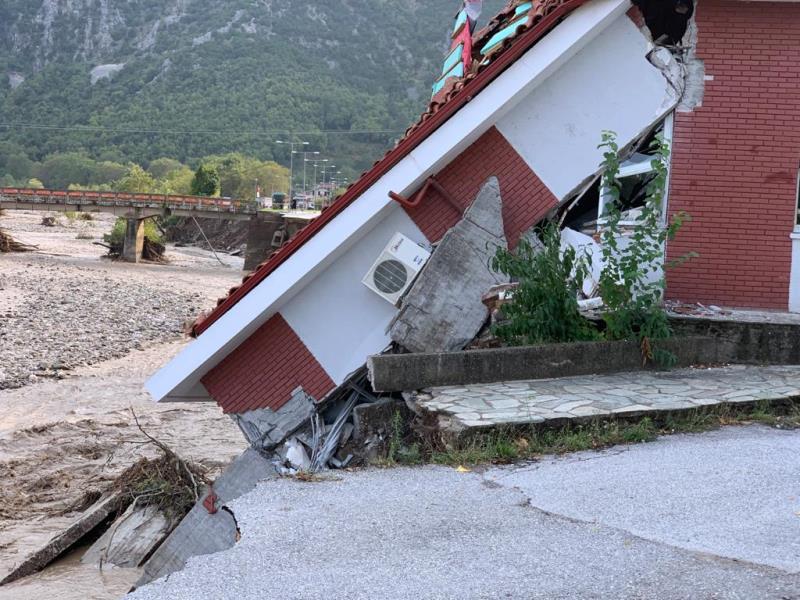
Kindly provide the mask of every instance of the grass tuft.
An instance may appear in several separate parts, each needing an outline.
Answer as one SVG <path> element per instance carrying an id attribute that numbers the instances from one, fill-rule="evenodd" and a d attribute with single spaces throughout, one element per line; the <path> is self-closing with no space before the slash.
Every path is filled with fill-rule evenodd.
<path id="1" fill-rule="evenodd" d="M 450 438 L 444 443 L 433 444 L 430 437 L 413 437 L 413 425 L 402 422 L 398 413 L 393 421 L 393 434 L 387 446 L 385 465 L 429 463 L 454 466 L 489 464 L 505 464 L 521 460 L 531 460 L 547 454 L 561 454 L 591 450 L 598 450 L 612 446 L 654 442 L 660 436 L 682 433 L 699 433 L 727 426 L 739 426 L 757 423 L 783 429 L 800 429 L 800 402 L 789 402 L 772 404 L 765 402 L 742 406 L 724 405 L 634 419 L 610 418 L 570 424 L 557 428 L 530 425 L 501 427 L 471 432 Z"/>

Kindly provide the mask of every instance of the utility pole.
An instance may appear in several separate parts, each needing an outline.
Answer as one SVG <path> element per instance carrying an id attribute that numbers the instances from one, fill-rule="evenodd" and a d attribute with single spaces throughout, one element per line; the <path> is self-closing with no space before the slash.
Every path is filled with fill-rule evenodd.
<path id="1" fill-rule="evenodd" d="M 335 172 L 336 166 L 337 165 L 327 165 L 322 169 L 323 181 L 323 187 L 325 187 L 326 183 L 326 175 L 330 170 L 334 170 Z M 330 187 L 328 184 L 328 203 L 330 202 L 330 198 L 331 192 Z"/>
<path id="2" fill-rule="evenodd" d="M 303 152 L 304 159 L 303 170 L 303 190 L 304 200 L 307 195 L 306 174 L 306 165 L 309 161 L 308 156 L 311 155 L 320 155 L 319 151 L 313 151 L 309 152 Z"/>
<path id="3" fill-rule="evenodd" d="M 316 159 L 308 161 L 314 163 L 313 193 L 314 203 L 316 208 L 316 202 L 318 197 L 317 188 L 317 178 L 319 163 L 325 163 L 329 162 L 329 159 Z"/>
<path id="4" fill-rule="evenodd" d="M 309 142 L 294 142 L 283 140 L 276 140 L 275 144 L 286 145 L 290 146 L 290 165 L 289 188 L 289 198 L 290 206 L 293 201 L 294 196 L 293 189 L 293 162 L 294 154 L 300 152 L 295 150 L 295 146 L 306 146 L 310 144 Z"/>

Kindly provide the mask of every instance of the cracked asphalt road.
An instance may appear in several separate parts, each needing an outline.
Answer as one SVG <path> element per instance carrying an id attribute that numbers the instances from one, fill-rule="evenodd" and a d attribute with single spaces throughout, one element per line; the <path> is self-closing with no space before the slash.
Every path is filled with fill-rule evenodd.
<path id="1" fill-rule="evenodd" d="M 700 435 L 667 437 L 653 444 L 546 459 L 540 462 L 463 474 L 449 468 L 375 470 L 346 474 L 321 483 L 301 483 L 293 480 L 269 481 L 231 505 L 242 530 L 242 541 L 228 552 L 193 559 L 184 571 L 136 592 L 132 599 L 233 599 L 253 598 L 298 599 L 334 598 L 363 599 L 606 598 L 623 599 L 800 599 L 800 433 L 747 426 Z"/>

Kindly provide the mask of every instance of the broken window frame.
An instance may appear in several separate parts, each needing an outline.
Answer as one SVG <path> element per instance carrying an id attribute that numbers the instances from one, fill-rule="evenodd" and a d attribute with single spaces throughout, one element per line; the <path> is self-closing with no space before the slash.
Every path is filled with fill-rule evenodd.
<path id="1" fill-rule="evenodd" d="M 630 158 L 620 165 L 618 177 L 619 180 L 655 172 L 652 166 L 652 160 L 642 160 L 634 162 Z M 613 200 L 612 196 L 607 191 L 609 187 L 604 176 L 600 183 L 600 195 L 598 206 L 597 229 L 598 233 L 608 222 L 605 216 L 606 208 Z M 671 167 L 671 152 L 667 166 L 667 180 L 665 196 L 663 202 L 661 217 L 661 225 L 665 227 L 667 222 Z M 670 113 L 664 120 L 663 135 L 671 150 L 674 136 L 674 113 Z M 624 227 L 632 227 L 636 225 L 636 221 L 621 221 L 620 225 Z M 799 188 L 798 221 L 800 226 L 800 186 Z"/>

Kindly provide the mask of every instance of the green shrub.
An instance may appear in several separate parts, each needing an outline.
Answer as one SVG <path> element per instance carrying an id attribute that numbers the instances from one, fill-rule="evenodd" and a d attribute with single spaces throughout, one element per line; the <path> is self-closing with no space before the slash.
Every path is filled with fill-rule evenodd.
<path id="1" fill-rule="evenodd" d="M 654 156 L 652 163 L 654 176 L 647 185 L 645 202 L 628 237 L 628 244 L 619 244 L 624 235 L 621 226 L 622 217 L 619 150 L 614 132 L 605 131 L 599 148 L 604 149 L 603 174 L 604 187 L 603 194 L 612 198 L 606 207 L 601 238 L 602 255 L 604 266 L 599 288 L 606 307 L 603 317 L 605 322 L 607 338 L 613 340 L 636 340 L 641 344 L 644 362 L 655 361 L 663 366 L 671 366 L 675 357 L 654 347 L 652 342 L 670 337 L 671 331 L 668 318 L 662 307 L 666 280 L 663 275 L 655 282 L 650 275 L 667 266 L 665 256 L 666 242 L 673 239 L 683 224 L 690 217 L 685 213 L 677 214 L 665 225 L 663 201 L 666 194 L 670 148 L 662 136 L 657 136 L 650 149 Z"/>
<path id="2" fill-rule="evenodd" d="M 506 342 L 514 345 L 569 342 L 598 339 L 598 333 L 593 327 L 579 312 L 578 293 L 588 272 L 588 262 L 585 256 L 578 256 L 574 248 L 568 248 L 562 253 L 560 232 L 557 223 L 549 222 L 537 231 L 543 242 L 543 250 L 534 249 L 526 239 L 520 240 L 516 253 L 501 249 L 494 258 L 492 265 L 494 270 L 503 273 L 520 284 L 514 292 L 513 301 L 502 308 L 508 322 L 495 327 L 495 334 Z"/>
<path id="3" fill-rule="evenodd" d="M 114 248 L 122 248 L 126 230 L 126 219 L 120 216 L 116 221 L 110 234 L 104 235 L 104 242 Z M 157 225 L 153 219 L 147 219 L 144 226 L 145 232 L 145 237 L 152 242 L 163 243 L 161 233 Z"/>

